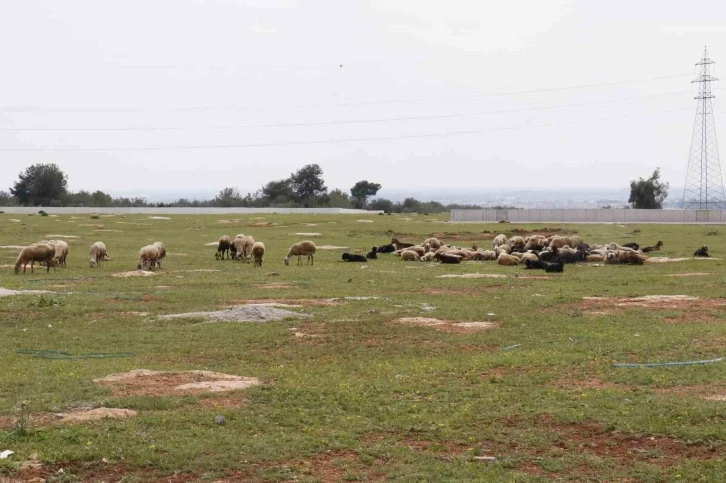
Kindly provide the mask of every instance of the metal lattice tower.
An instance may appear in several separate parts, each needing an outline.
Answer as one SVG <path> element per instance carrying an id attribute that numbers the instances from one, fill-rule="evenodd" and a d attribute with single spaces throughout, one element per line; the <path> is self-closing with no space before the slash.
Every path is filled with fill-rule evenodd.
<path id="1" fill-rule="evenodd" d="M 711 92 L 711 82 L 719 79 L 710 75 L 710 65 L 714 63 L 708 56 L 707 49 L 704 48 L 703 58 L 695 65 L 700 66 L 700 75 L 691 83 L 698 83 L 697 108 L 692 136 L 692 140 L 682 205 L 683 209 L 726 209 L 726 199 L 724 191 L 713 112 L 712 100 L 715 96 Z"/>

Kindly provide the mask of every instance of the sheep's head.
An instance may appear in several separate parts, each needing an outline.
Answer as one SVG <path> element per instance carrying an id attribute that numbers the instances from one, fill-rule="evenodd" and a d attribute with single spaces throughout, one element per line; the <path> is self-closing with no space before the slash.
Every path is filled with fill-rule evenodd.
<path id="1" fill-rule="evenodd" d="M 90 264 L 90 268 L 94 268 L 96 265 L 96 261 L 93 259 L 91 259 L 89 263 Z"/>
<path id="2" fill-rule="evenodd" d="M 285 265 L 289 265 L 289 258 L 287 255 L 284 259 L 284 261 Z"/>

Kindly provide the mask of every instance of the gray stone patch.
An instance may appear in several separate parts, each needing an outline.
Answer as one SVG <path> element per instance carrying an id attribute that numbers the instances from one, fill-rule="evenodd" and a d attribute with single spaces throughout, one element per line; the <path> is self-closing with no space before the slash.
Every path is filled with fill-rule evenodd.
<path id="1" fill-rule="evenodd" d="M 223 310 L 215 311 L 205 311 L 175 314 L 161 315 L 157 317 L 160 319 L 195 318 L 201 318 L 211 322 L 264 322 L 282 320 L 296 318 L 308 318 L 310 315 L 290 311 L 263 304 L 248 304 L 228 308 Z"/>

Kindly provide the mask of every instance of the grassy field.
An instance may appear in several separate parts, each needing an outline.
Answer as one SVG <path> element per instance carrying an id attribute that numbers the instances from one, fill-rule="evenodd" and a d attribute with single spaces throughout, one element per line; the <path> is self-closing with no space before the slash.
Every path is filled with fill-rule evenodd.
<path id="1" fill-rule="evenodd" d="M 0 449 L 16 452 L 0 463 L 0 480 L 25 481 L 221 481 L 726 481 L 726 362 L 677 367 L 621 368 L 612 364 L 703 360 L 726 356 L 726 298 L 723 260 L 692 260 L 636 266 L 566 266 L 563 275 L 481 262 L 447 265 L 404 262 L 389 254 L 366 265 L 339 262 L 342 250 L 318 250 L 314 266 L 283 265 L 286 248 L 316 231 L 315 243 L 359 250 L 397 238 L 418 242 L 431 235 L 461 246 L 489 246 L 492 235 L 517 231 L 577 233 L 587 242 L 665 242 L 658 256 L 690 257 L 695 249 L 707 243 L 713 256 L 726 258 L 726 226 L 447 224 L 448 216 L 280 215 L 234 217 L 184 215 L 159 220 L 138 215 L 93 218 L 0 215 L 0 245 L 20 245 L 71 234 L 68 268 L 15 275 L 12 268 L 19 249 L 0 248 L 0 288 L 54 292 L 0 297 Z M 161 390 L 119 392 L 92 379 L 134 369 L 173 371 L 206 370 L 259 378 L 262 385 L 235 392 L 178 394 Z M 217 309 L 263 299 L 286 301 L 310 318 L 262 323 L 200 323 L 200 319 L 157 320 L 156 315 Z M 214 248 L 204 244 L 239 233 L 251 234 L 268 247 L 263 266 L 214 259 Z M 134 418 L 72 424 L 56 420 L 53 414 L 91 406 L 137 410 Z M 113 277 L 135 269 L 139 247 L 160 240 L 167 245 L 165 267 L 149 277 Z M 105 241 L 112 259 L 99 269 L 88 268 L 88 248 L 97 240 Z M 396 322 L 401 317 L 433 317 L 447 323 L 428 327 Z M 492 321 L 490 330 L 453 326 L 454 322 Z M 649 295 L 689 295 L 694 299 L 628 300 Z M 504 277 L 442 278 L 441 274 L 499 274 Z M 37 350 L 64 351 L 58 358 L 33 357 Z M 90 353 L 132 353 L 122 357 L 79 358 Z M 217 414 L 226 417 L 226 425 L 214 424 Z"/>

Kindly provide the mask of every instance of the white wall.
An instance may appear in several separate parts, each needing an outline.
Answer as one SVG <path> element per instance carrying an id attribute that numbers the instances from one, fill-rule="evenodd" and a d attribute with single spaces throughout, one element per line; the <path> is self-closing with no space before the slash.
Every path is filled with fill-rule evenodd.
<path id="1" fill-rule="evenodd" d="M 245 214 L 358 214 L 376 215 L 383 212 L 337 208 L 147 208 L 143 207 L 111 208 L 76 207 L 0 207 L 0 211 L 10 214 L 32 214 L 42 210 L 50 214 L 137 214 L 160 215 L 190 215 L 209 214 L 222 215 Z"/>
<path id="2" fill-rule="evenodd" d="M 507 221 L 513 223 L 529 223 L 552 222 L 575 223 L 716 223 L 726 223 L 726 210 L 680 210 L 636 209 L 455 209 L 450 211 L 450 222 L 492 222 Z"/>

